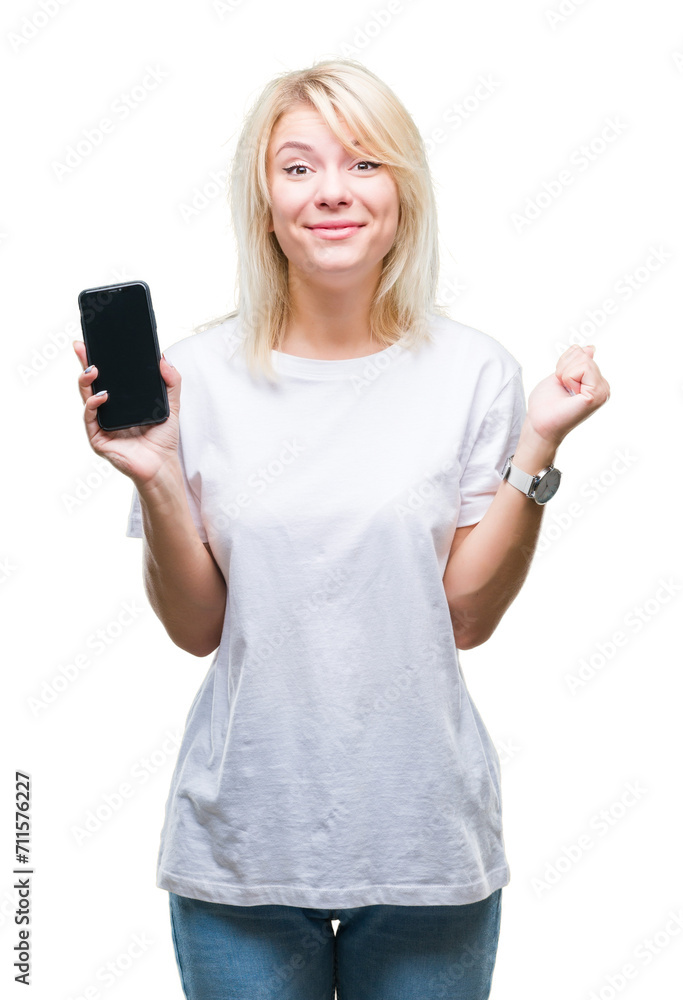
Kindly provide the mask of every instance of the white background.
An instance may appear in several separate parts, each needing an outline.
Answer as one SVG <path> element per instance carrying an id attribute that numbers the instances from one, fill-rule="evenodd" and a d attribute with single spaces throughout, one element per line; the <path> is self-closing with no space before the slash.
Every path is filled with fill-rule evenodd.
<path id="1" fill-rule="evenodd" d="M 596 344 L 595 359 L 611 386 L 611 400 L 570 434 L 557 453 L 562 488 L 545 511 L 539 547 L 522 591 L 487 644 L 460 654 L 467 685 L 502 756 L 505 845 L 513 876 L 505 890 L 492 1000 L 590 1000 L 672 998 L 680 973 L 683 913 L 680 855 L 680 632 L 683 579 L 680 542 L 681 294 L 683 11 L 675 0 L 413 3 L 387 4 L 236 1 L 219 12 L 208 2 L 46 0 L 6 4 L 2 11 L 3 175 L 0 221 L 4 361 L 1 372 L 4 531 L 0 548 L 3 625 L 3 751 L 0 874 L 0 975 L 18 997 L 26 995 L 14 978 L 14 769 L 32 775 L 32 993 L 33 999 L 182 997 L 171 941 L 167 893 L 155 886 L 155 863 L 166 798 L 185 716 L 209 664 L 175 648 L 144 597 L 140 541 L 124 537 L 132 484 L 91 452 L 85 435 L 72 340 L 81 336 L 76 298 L 82 288 L 142 277 L 151 287 L 162 350 L 234 305 L 235 255 L 223 182 L 244 114 L 270 77 L 329 55 L 357 57 L 395 89 L 428 141 L 438 201 L 442 259 L 441 292 L 453 318 L 495 336 L 522 364 L 527 397 L 569 343 Z M 60 176 L 68 154 L 106 116 L 115 128 Z M 104 803 L 125 781 L 133 791 L 107 819 Z M 124 93 L 140 99 L 124 120 L 111 112 Z M 552 196 L 542 194 L 565 168 L 574 181 Z M 104 819 L 79 842 L 76 833 L 97 810 Z M 141 610 L 130 625 L 116 624 L 127 601 Z M 109 644 L 97 655 L 88 643 L 103 628 Z M 76 656 L 85 652 L 89 664 L 64 681 Z M 444 121 L 458 103 L 466 113 L 455 126 Z M 117 971 L 111 986 L 102 971 L 110 961 Z"/>

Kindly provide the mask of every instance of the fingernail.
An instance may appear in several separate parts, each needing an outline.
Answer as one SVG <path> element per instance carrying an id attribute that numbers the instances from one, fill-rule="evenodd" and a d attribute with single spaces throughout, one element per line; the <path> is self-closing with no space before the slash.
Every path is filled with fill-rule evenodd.
<path id="1" fill-rule="evenodd" d="M 92 365 L 91 365 L 84 369 L 84 373 L 87 373 L 91 371 L 94 366 Z"/>
<path id="2" fill-rule="evenodd" d="M 162 354 L 163 359 L 164 359 L 169 366 L 175 368 L 175 366 L 169 361 L 171 360 L 166 359 L 165 354 Z"/>
<path id="3" fill-rule="evenodd" d="M 97 396 L 101 396 L 104 395 L 108 393 L 108 390 L 104 389 L 106 390 L 101 390 L 93 395 Z"/>

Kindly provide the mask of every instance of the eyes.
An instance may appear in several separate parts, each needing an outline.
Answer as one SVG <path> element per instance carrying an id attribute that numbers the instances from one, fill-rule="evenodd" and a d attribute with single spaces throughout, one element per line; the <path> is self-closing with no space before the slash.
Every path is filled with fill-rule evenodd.
<path id="1" fill-rule="evenodd" d="M 305 174 L 294 174 L 294 172 L 300 168 L 304 170 L 309 170 L 310 168 L 306 164 L 298 163 L 289 167 L 283 168 L 285 172 L 294 176 L 305 176 Z M 383 164 L 379 163 L 375 163 L 371 161 L 361 161 L 354 165 L 360 167 L 365 165 L 373 169 L 369 170 L 363 170 L 358 172 L 373 172 Z"/>

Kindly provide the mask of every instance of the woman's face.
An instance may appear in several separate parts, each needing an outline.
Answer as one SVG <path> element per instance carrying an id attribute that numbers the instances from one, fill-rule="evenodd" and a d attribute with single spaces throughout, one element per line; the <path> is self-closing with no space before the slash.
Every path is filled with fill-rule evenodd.
<path id="1" fill-rule="evenodd" d="M 305 104 L 297 104 L 281 116 L 272 132 L 267 153 L 267 173 L 272 202 L 270 232 L 274 232 L 291 268 L 309 279 L 316 277 L 337 278 L 337 284 L 359 281 L 374 273 L 379 278 L 382 260 L 392 247 L 399 220 L 398 188 L 387 167 L 365 159 L 360 145 L 356 156 L 350 155 L 338 141 L 316 110 Z M 338 226 L 339 222 L 352 222 L 353 226 L 341 229 L 317 228 L 326 222 Z M 352 140 L 352 134 L 342 121 L 345 134 Z"/>

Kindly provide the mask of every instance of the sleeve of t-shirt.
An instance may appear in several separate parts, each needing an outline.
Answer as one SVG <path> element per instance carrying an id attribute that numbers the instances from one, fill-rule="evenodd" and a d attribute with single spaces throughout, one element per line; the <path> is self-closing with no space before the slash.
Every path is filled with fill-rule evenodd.
<path id="1" fill-rule="evenodd" d="M 192 518 L 202 542 L 208 542 L 208 538 L 202 521 L 199 503 L 187 479 L 181 449 L 179 451 L 180 463 L 185 491 Z M 142 522 L 139 494 L 135 486 L 133 488 L 126 532 L 126 537 L 133 537 L 142 538 L 144 534 Z"/>
<path id="2" fill-rule="evenodd" d="M 527 410 L 521 368 L 520 366 L 501 389 L 489 408 L 481 424 L 463 471 L 460 482 L 460 508 L 457 527 L 474 524 L 484 516 L 500 485 L 507 458 L 515 452 Z"/>

